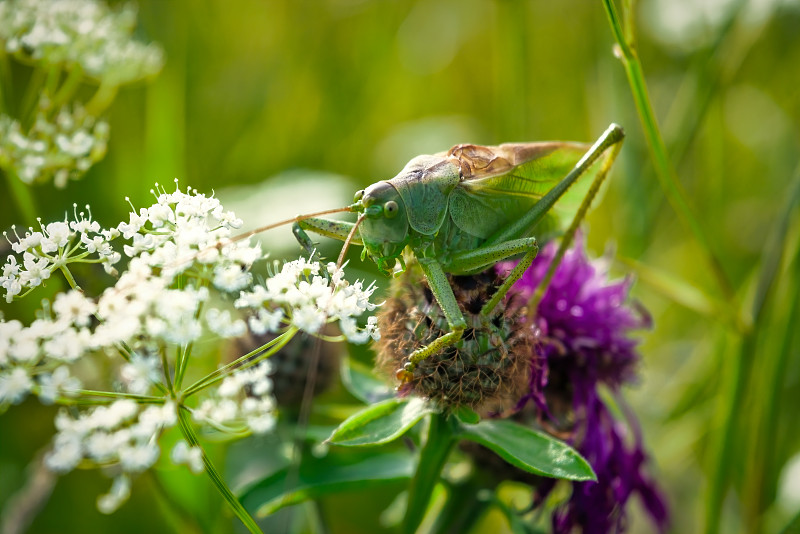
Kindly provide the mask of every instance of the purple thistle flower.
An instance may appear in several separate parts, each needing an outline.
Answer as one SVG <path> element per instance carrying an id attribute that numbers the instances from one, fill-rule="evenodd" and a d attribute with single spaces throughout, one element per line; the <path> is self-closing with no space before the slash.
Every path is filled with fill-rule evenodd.
<path id="1" fill-rule="evenodd" d="M 664 499 L 653 482 L 643 472 L 647 458 L 636 420 L 630 412 L 626 414 L 627 421 L 616 420 L 598 394 L 598 385 L 603 384 L 616 393 L 622 384 L 633 380 L 639 356 L 635 349 L 638 341 L 628 336 L 630 330 L 652 326 L 650 316 L 639 306 L 626 304 L 631 279 L 608 282 L 607 271 L 602 262 L 589 262 L 580 239 L 564 256 L 542 297 L 533 320 L 540 333 L 538 354 L 533 357 L 529 392 L 519 401 L 518 410 L 532 401 L 544 426 L 553 433 L 569 435 L 569 440 L 590 463 L 597 474 L 598 481 L 574 483 L 571 498 L 556 509 L 552 517 L 553 531 L 566 534 L 578 526 L 584 534 L 622 532 L 626 525 L 625 505 L 632 494 L 637 493 L 655 524 L 663 531 L 668 523 L 668 513 Z M 544 277 L 557 251 L 557 244 L 549 243 L 511 291 L 526 300 L 532 295 Z M 535 505 L 541 504 L 556 484 L 555 480 L 549 479 L 536 487 Z M 501 264 L 498 269 L 505 271 L 514 264 Z"/>

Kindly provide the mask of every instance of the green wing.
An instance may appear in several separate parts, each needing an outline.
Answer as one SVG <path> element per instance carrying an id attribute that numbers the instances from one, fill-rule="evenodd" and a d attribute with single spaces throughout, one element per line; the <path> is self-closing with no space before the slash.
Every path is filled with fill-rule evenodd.
<path id="1" fill-rule="evenodd" d="M 563 179 L 589 149 L 590 145 L 576 143 L 554 142 L 507 144 L 494 147 L 485 147 L 473 145 L 460 145 L 451 149 L 449 155 L 461 164 L 463 179 L 450 195 L 449 212 L 456 225 L 462 230 L 481 238 L 488 238 L 511 222 L 520 217 L 534 206 L 538 200 Z M 537 225 L 535 230 L 539 236 L 565 227 L 574 215 L 586 193 L 599 166 L 595 163 L 559 200 L 546 216 Z"/>

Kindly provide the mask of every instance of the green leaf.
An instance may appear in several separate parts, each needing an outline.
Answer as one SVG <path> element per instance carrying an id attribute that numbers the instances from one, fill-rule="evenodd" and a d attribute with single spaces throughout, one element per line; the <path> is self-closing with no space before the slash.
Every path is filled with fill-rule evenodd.
<path id="1" fill-rule="evenodd" d="M 385 400 L 394 396 L 394 392 L 389 385 L 373 376 L 366 367 L 349 357 L 342 359 L 341 369 L 340 371 L 342 382 L 349 393 L 363 402 L 369 404 Z"/>
<path id="2" fill-rule="evenodd" d="M 496 420 L 486 420 L 476 425 L 462 424 L 460 436 L 489 448 L 509 463 L 523 470 L 543 476 L 581 481 L 597 479 L 588 462 L 576 451 L 568 445 L 552 437 L 510 421 Z"/>
<path id="3" fill-rule="evenodd" d="M 286 506 L 300 503 L 304 501 L 347 491 L 361 490 L 408 479 L 413 475 L 414 461 L 410 454 L 394 453 L 367 454 L 361 453 L 357 457 L 329 454 L 322 458 L 306 457 L 297 472 L 297 466 L 289 466 L 278 471 L 249 487 L 240 495 L 240 500 L 246 509 L 258 517 L 265 517 Z M 294 481 L 292 487 L 288 487 L 289 481 Z"/>
<path id="4" fill-rule="evenodd" d="M 413 398 L 409 400 L 392 398 L 372 405 L 346 419 L 332 434 L 327 441 L 336 445 L 351 446 L 369 446 L 387 443 L 399 437 L 426 415 L 437 412 L 430 404 L 420 398 Z"/>

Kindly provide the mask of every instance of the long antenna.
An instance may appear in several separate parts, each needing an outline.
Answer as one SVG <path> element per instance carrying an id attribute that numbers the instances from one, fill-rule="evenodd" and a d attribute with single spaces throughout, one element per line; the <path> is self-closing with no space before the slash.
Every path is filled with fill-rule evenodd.
<path id="1" fill-rule="evenodd" d="M 290 492 L 292 487 L 296 486 L 299 479 L 299 470 L 302 460 L 304 436 L 302 431 L 307 425 L 310 418 L 312 403 L 321 355 L 321 337 L 316 337 L 311 353 L 308 373 L 306 379 L 303 395 L 293 437 L 293 446 L 294 452 L 285 482 L 286 493 Z M 341 268 L 347 251 L 360 224 L 367 213 L 361 213 L 344 242 L 343 246 L 336 263 L 337 269 Z M 317 214 L 305 215 L 295 220 L 301 220 L 312 216 L 343 211 L 355 211 L 353 205 L 343 209 L 331 210 Z M 286 511 L 284 528 L 280 532 L 289 532 L 293 516 L 292 512 Z M 268 229 L 275 225 L 271 225 L 258 230 Z M 323 324 L 328 322 L 326 318 Z M 332 286 L 331 291 L 335 290 Z"/>
<path id="2" fill-rule="evenodd" d="M 367 213 L 361 213 L 356 222 L 345 240 L 336 263 L 337 269 L 340 269 L 342 266 L 344 258 L 349 247 L 351 243 L 357 229 L 363 220 Z"/>
<path id="3" fill-rule="evenodd" d="M 350 212 L 354 211 L 354 205 L 344 207 L 326 210 L 297 216 L 264 226 L 260 227 L 245 233 L 236 236 L 230 239 L 231 242 L 234 242 L 251 237 L 259 233 L 287 224 L 318 216 L 344 212 Z"/>

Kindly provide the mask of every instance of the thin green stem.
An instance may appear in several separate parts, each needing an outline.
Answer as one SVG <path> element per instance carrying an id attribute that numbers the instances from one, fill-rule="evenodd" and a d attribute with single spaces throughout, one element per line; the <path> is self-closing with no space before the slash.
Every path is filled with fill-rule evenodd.
<path id="1" fill-rule="evenodd" d="M 284 347 L 299 330 L 295 327 L 290 327 L 287 331 L 274 339 L 254 350 L 240 357 L 234 361 L 214 371 L 196 382 L 187 388 L 183 394 L 184 399 L 212 385 L 221 380 L 234 371 L 248 368 L 271 356 Z"/>
<path id="2" fill-rule="evenodd" d="M 409 491 L 408 504 L 402 530 L 406 534 L 415 533 L 424 517 L 434 489 L 452 449 L 456 442 L 456 434 L 453 427 L 454 422 L 448 419 L 448 415 L 443 413 L 431 414 L 426 442 L 420 452 L 420 457 L 415 474 L 410 484 Z"/>
<path id="3" fill-rule="evenodd" d="M 166 387 L 171 397 L 175 399 L 175 392 L 173 386 L 169 368 L 169 363 L 166 356 L 166 348 L 162 346 L 159 351 L 161 359 L 163 375 L 166 383 Z"/>
<path id="4" fill-rule="evenodd" d="M 493 491 L 495 485 L 484 479 L 481 472 L 477 472 L 462 483 L 448 485 L 447 492 L 448 496 L 445 504 L 439 513 L 433 526 L 430 531 L 437 534 L 449 534 L 463 532 L 471 532 L 476 522 L 483 514 L 492 502 L 482 497 L 483 490 Z"/>
<path id="5" fill-rule="evenodd" d="M 756 292 L 752 304 L 753 327 L 743 334 L 739 352 L 731 363 L 732 369 L 730 390 L 724 399 L 729 399 L 724 418 L 710 478 L 706 504 L 706 534 L 716 534 L 719 530 L 724 496 L 731 479 L 730 466 L 742 463 L 735 456 L 737 442 L 742 438 L 742 427 L 740 423 L 745 405 L 745 398 L 754 380 L 752 371 L 756 360 L 759 336 L 765 326 L 765 313 L 772 301 L 779 276 L 789 222 L 795 211 L 795 206 L 800 199 L 800 170 L 794 177 L 794 186 L 788 197 L 788 201 L 773 233 L 765 248 L 763 256 L 765 259 L 759 273 Z M 745 509 L 745 518 L 751 528 L 759 521 L 762 510 L 757 509 L 760 500 L 753 495 L 754 501 L 749 500 Z M 769 391 L 769 395 L 777 395 L 776 391 Z M 763 481 L 759 478 L 755 483 L 759 484 Z M 759 489 L 750 487 L 751 492 Z M 749 487 L 753 480 L 748 480 Z M 774 439 L 771 435 L 767 439 Z"/>
<path id="6" fill-rule="evenodd" d="M 83 77 L 83 70 L 80 64 L 75 63 L 72 67 L 66 79 L 58 89 L 52 99 L 51 104 L 54 110 L 59 109 L 62 105 L 73 97 Z"/>
<path id="7" fill-rule="evenodd" d="M 11 104 L 14 100 L 13 95 L 13 82 L 7 53 L 4 47 L 0 47 L 0 113 L 4 113 L 8 114 L 8 110 L 11 109 Z"/>
<path id="8" fill-rule="evenodd" d="M 35 118 L 39 100 L 41 95 L 46 76 L 46 72 L 40 68 L 34 68 L 20 106 L 18 118 L 23 130 L 27 132 Z"/>
<path id="9" fill-rule="evenodd" d="M 653 162 L 658 180 L 668 200 L 681 221 L 691 232 L 700 245 L 712 272 L 726 300 L 732 303 L 735 299 L 734 290 L 706 233 L 689 204 L 686 193 L 678 179 L 668 157 L 666 148 L 650 101 L 649 94 L 640 61 L 636 52 L 633 28 L 626 34 L 613 0 L 603 0 L 610 25 L 619 49 L 619 56 L 625 69 Z M 633 22 L 627 2 L 623 4 L 625 20 L 629 25 Z"/>
<path id="10" fill-rule="evenodd" d="M 193 343 L 189 343 L 182 351 L 179 346 L 176 358 L 175 382 L 174 389 L 176 391 L 180 391 L 193 347 Z M 198 307 L 195 314 L 195 320 L 200 318 L 203 308 L 202 302 Z M 205 287 L 205 284 L 200 284 L 200 287 Z M 183 280 L 181 276 L 179 280 Z"/>
<path id="11" fill-rule="evenodd" d="M 176 356 L 176 366 L 174 386 L 175 391 L 180 391 L 186 370 L 193 346 L 190 342 L 186 347 L 178 347 L 178 352 Z"/>
<path id="12" fill-rule="evenodd" d="M 189 419 L 189 411 L 181 405 L 178 410 L 178 421 L 181 432 L 189 445 L 193 447 L 200 447 L 206 473 L 235 515 L 252 534 L 264 534 L 258 526 L 255 521 L 248 513 L 233 493 L 213 464 L 200 444 L 196 433 Z"/>
<path id="13" fill-rule="evenodd" d="M 120 399 L 129 399 L 146 402 L 153 402 L 163 404 L 166 400 L 162 397 L 158 397 L 147 395 L 127 393 L 96 390 L 89 390 L 82 389 L 74 391 L 80 395 L 93 396 Z"/>
<path id="14" fill-rule="evenodd" d="M 52 104 L 52 97 L 55 93 L 61 76 L 61 69 L 56 65 L 52 65 L 48 67 L 44 91 L 45 95 L 51 100 L 47 103 Z M 52 112 L 52 106 L 48 109 Z"/>
<path id="15" fill-rule="evenodd" d="M 96 117 L 101 115 L 105 111 L 115 98 L 118 90 L 118 86 L 113 86 L 101 83 L 96 92 L 87 104 L 85 108 L 88 114 Z"/>
<path id="16" fill-rule="evenodd" d="M 80 287 L 77 284 L 71 272 L 67 266 L 62 264 L 59 268 L 70 286 L 74 290 L 82 291 Z"/>

